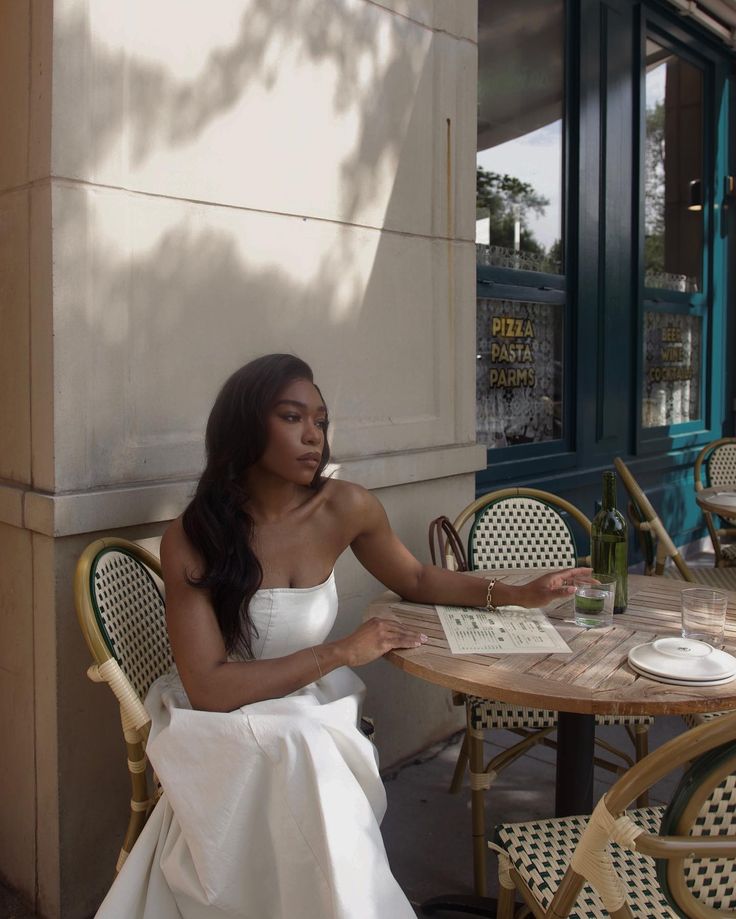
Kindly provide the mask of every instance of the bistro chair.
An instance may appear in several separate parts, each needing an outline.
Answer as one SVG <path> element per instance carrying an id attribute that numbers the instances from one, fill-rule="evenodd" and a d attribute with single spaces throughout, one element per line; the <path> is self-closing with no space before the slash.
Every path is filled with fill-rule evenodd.
<path id="1" fill-rule="evenodd" d="M 680 578 L 688 582 L 703 584 L 715 588 L 736 590 L 736 570 L 702 567 L 691 567 L 685 562 L 648 498 L 625 463 L 620 457 L 615 457 L 614 465 L 629 495 L 628 516 L 637 534 L 645 561 L 645 573 Z M 674 569 L 667 565 L 668 560 L 672 561 Z"/>
<path id="2" fill-rule="evenodd" d="M 632 919 L 734 916 L 736 908 L 736 712 L 699 726 L 663 744 L 623 775 L 600 800 L 590 817 L 570 817 L 498 826 L 491 848 L 498 852 L 500 888 L 498 918 L 513 918 L 516 889 L 535 917 L 554 919 L 570 916 L 576 919 Z M 668 806 L 627 811 L 633 801 L 667 774 L 683 766 L 688 766 Z"/>
<path id="3" fill-rule="evenodd" d="M 571 567 L 590 560 L 579 557 L 571 520 L 589 538 L 591 521 L 574 505 L 548 492 L 529 488 L 513 487 L 485 494 L 466 507 L 451 524 L 447 518 L 439 518 L 430 524 L 430 550 L 434 564 L 455 570 L 547 568 Z M 509 703 L 454 693 L 454 702 L 466 706 L 466 730 L 450 788 L 453 793 L 460 791 L 465 771 L 469 765 L 474 853 L 474 884 L 477 895 L 484 895 L 486 886 L 485 865 L 485 794 L 501 770 L 537 744 L 556 746 L 547 736 L 557 728 L 557 712 L 522 707 Z M 648 730 L 653 718 L 636 716 L 597 716 L 597 725 L 625 724 L 634 744 L 637 760 L 646 755 L 648 748 Z M 489 729 L 507 729 L 521 736 L 521 740 L 486 763 L 484 755 L 484 732 Z M 598 738 L 597 744 L 631 765 L 632 758 Z M 619 773 L 622 767 L 604 758 L 596 758 L 596 764 Z M 471 521 L 466 558 L 459 533 Z"/>
<path id="4" fill-rule="evenodd" d="M 116 867 L 119 871 L 138 837 L 159 794 L 155 777 L 149 771 L 145 748 L 151 721 L 142 703 L 152 683 L 169 670 L 173 662 L 165 625 L 164 602 L 160 587 L 161 567 L 157 557 L 135 543 L 121 538 L 105 537 L 90 544 L 81 555 L 77 565 L 74 583 L 75 605 L 80 626 L 94 662 L 87 672 L 92 681 L 108 683 L 119 703 L 131 785 L 130 818 Z"/>
<path id="5" fill-rule="evenodd" d="M 736 486 L 736 438 L 726 437 L 714 441 L 704 446 L 695 460 L 694 468 L 695 492 L 702 491 L 704 487 Z M 712 512 L 702 509 L 713 546 L 716 567 L 724 567 L 736 564 L 736 543 L 722 543 L 722 537 L 729 538 L 736 537 L 736 529 L 731 521 L 726 527 L 717 527 Z"/>

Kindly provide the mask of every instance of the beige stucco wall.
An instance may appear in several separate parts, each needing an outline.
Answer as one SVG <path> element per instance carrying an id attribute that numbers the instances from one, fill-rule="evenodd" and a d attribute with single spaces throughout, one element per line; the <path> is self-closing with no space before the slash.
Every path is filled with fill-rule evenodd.
<path id="1" fill-rule="evenodd" d="M 15 739 L 4 755 L 15 792 L 0 814 L 0 872 L 51 917 L 89 916 L 107 884 L 123 829 L 127 792 L 116 712 L 109 691 L 86 681 L 87 655 L 74 618 L 70 579 L 78 552 L 96 533 L 113 531 L 153 540 L 186 503 L 202 461 L 202 428 L 214 394 L 228 373 L 256 354 L 292 350 L 311 362 L 331 409 L 335 474 L 375 488 L 402 539 L 423 558 L 430 516 L 456 510 L 473 495 L 473 473 L 485 460 L 474 442 L 474 217 L 476 0 L 303 0 L 188 1 L 13 0 L 0 8 L 0 369 L 0 729 Z M 364 670 L 384 765 L 410 754 L 458 723 L 447 696 L 379 662 Z M 348 556 L 338 564 L 342 633 L 354 627 L 379 586 Z"/>

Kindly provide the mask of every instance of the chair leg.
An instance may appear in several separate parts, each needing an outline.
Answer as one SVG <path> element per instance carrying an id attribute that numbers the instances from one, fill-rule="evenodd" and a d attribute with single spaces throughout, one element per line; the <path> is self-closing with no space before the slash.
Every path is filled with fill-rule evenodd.
<path id="1" fill-rule="evenodd" d="M 515 888 L 509 888 L 500 886 L 497 902 L 497 919 L 514 919 L 515 901 Z"/>
<path id="2" fill-rule="evenodd" d="M 636 759 L 637 763 L 647 756 L 649 751 L 648 741 L 649 725 L 641 724 L 637 724 L 633 726 L 634 728 L 634 742 Z M 649 803 L 648 789 L 642 792 L 637 798 L 637 807 L 647 807 Z"/>
<path id="3" fill-rule="evenodd" d="M 471 723 L 471 706 L 466 705 L 467 723 L 466 735 L 468 742 L 468 754 L 470 770 L 471 794 L 471 815 L 472 823 L 474 890 L 477 896 L 486 896 L 487 874 L 487 850 L 485 826 L 485 789 L 490 782 L 484 771 L 483 731 L 473 727 Z"/>
<path id="4" fill-rule="evenodd" d="M 467 732 L 463 736 L 462 744 L 458 756 L 449 789 L 449 793 L 455 794 L 461 790 L 464 776 L 468 761 L 468 749 Z"/>

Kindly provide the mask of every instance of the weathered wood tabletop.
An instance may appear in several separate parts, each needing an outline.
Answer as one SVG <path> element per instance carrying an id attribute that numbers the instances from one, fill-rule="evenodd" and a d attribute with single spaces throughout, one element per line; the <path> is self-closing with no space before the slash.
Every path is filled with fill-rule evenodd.
<path id="1" fill-rule="evenodd" d="M 716 486 L 703 489 L 695 493 L 696 501 L 701 508 L 731 520 L 736 520 L 736 485 L 731 487 L 725 486 Z"/>
<path id="2" fill-rule="evenodd" d="M 629 575 L 629 603 L 626 612 L 615 616 L 612 628 L 587 630 L 574 625 L 572 597 L 544 609 L 572 650 L 572 654 L 452 655 L 434 607 L 405 602 L 389 591 L 372 602 L 364 616 L 394 617 L 428 634 L 429 642 L 421 648 L 392 652 L 386 657 L 395 665 L 420 678 L 460 692 L 527 706 L 581 714 L 676 714 L 736 709 L 736 681 L 713 687 L 685 687 L 657 682 L 636 674 L 627 664 L 628 649 L 655 638 L 680 634 L 680 593 L 691 584 L 670 578 Z M 729 591 L 725 649 L 736 655 L 736 592 Z M 502 574 L 509 583 L 522 583 L 540 573 L 535 571 L 483 572 L 487 576 Z"/>

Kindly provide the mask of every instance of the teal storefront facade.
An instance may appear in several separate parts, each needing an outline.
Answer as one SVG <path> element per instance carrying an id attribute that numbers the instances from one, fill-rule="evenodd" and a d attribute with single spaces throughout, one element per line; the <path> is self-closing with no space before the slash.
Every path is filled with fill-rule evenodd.
<path id="1" fill-rule="evenodd" d="M 528 0 L 506 5 L 479 2 L 479 58 L 477 248 L 477 370 L 478 440 L 487 445 L 488 467 L 477 475 L 477 494 L 513 484 L 557 492 L 592 516 L 600 494 L 601 472 L 621 455 L 648 494 L 679 546 L 707 535 L 694 497 L 692 465 L 703 444 L 734 432 L 734 232 L 734 49 L 727 22 L 706 16 L 684 17 L 673 4 L 624 0 Z M 639 559 L 632 539 L 632 562 Z"/>

